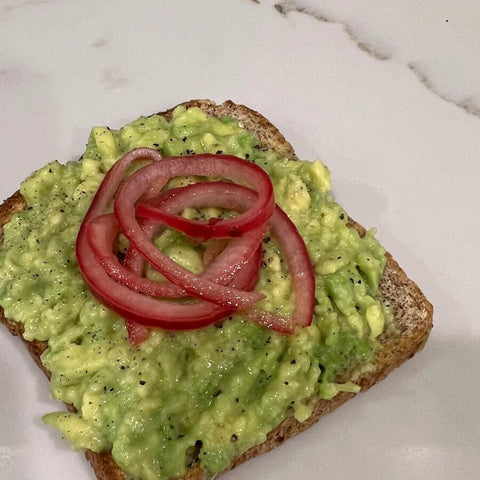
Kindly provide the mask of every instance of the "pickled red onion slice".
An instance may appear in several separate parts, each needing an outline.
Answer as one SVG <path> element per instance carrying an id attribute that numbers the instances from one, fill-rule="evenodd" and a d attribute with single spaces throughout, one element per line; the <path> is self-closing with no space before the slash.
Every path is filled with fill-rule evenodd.
<path id="1" fill-rule="evenodd" d="M 171 157 L 164 160 L 156 151 L 144 148 L 131 151 L 111 168 L 97 192 L 78 234 L 76 248 L 79 267 L 94 295 L 125 318 L 130 341 L 135 345 L 149 336 L 145 325 L 174 330 L 201 328 L 238 311 L 247 319 L 284 333 L 293 333 L 296 324 L 306 326 L 312 322 L 315 286 L 312 268 L 305 245 L 295 226 L 273 200 L 273 189 L 269 177 L 255 165 L 235 157 L 220 155 L 198 155 L 190 157 Z M 269 219 L 272 234 L 276 237 L 289 267 L 295 292 L 294 318 L 287 318 L 263 311 L 252 305 L 263 297 L 252 290 L 257 280 L 261 261 L 261 241 Z M 205 271 L 199 277 L 181 267 L 154 247 L 151 240 L 157 231 L 164 228 L 163 223 L 200 240 L 213 239 L 204 256 Z M 178 214 L 186 207 L 201 208 L 212 206 L 232 209 L 240 212 L 236 217 L 202 222 L 185 219 Z M 244 184 L 251 188 L 228 182 L 201 182 L 156 195 L 172 177 L 190 175 L 218 176 Z M 113 243 L 121 231 L 131 241 L 123 266 L 113 251 Z M 142 270 L 145 259 L 171 282 L 158 282 L 142 277 Z M 137 171 L 120 186 L 127 170 L 133 161 L 147 159 L 154 162 Z M 138 212 L 150 216 L 150 219 L 136 219 L 136 207 Z M 115 207 L 115 217 L 107 212 L 113 200 Z M 182 296 L 183 302 L 165 300 L 169 297 L 178 300 Z M 188 294 L 198 298 L 184 297 Z"/>
<path id="2" fill-rule="evenodd" d="M 274 213 L 269 222 L 272 234 L 278 242 L 280 249 L 284 255 L 292 278 L 295 296 L 294 323 L 303 326 L 307 326 L 311 324 L 315 302 L 315 283 L 313 269 L 305 244 L 295 225 L 281 208 L 276 206 Z M 246 210 L 256 200 L 256 193 L 249 189 L 236 184 L 221 182 L 202 182 L 175 189 L 174 195 L 164 200 L 159 206 L 167 212 L 175 210 L 182 210 L 188 207 L 198 208 L 210 206 L 240 210 Z M 292 332 L 291 321 L 277 315 L 255 309 L 249 308 L 244 310 L 245 315 L 258 323 L 286 332 Z M 180 228 L 178 223 L 172 218 L 176 215 L 167 214 L 163 218 L 167 225 L 174 223 L 176 228 Z M 145 204 L 140 204 L 136 210 L 150 216 L 150 212 L 141 208 Z"/>
<path id="3" fill-rule="evenodd" d="M 150 279 L 141 276 L 130 268 L 122 264 L 113 250 L 113 244 L 120 231 L 115 216 L 111 214 L 106 214 L 89 221 L 86 226 L 86 233 L 89 246 L 107 274 L 113 279 L 135 291 L 149 295 L 159 297 L 177 298 L 186 295 L 185 290 L 170 282 Z M 231 245 L 224 249 L 221 253 L 211 260 L 209 265 L 200 276 L 223 285 L 229 284 L 236 273 L 242 269 L 251 258 L 253 253 L 258 246 L 264 234 L 264 229 L 258 229 L 247 234 L 241 239 L 234 239 Z M 151 235 L 154 230 L 150 229 L 146 233 Z"/>
<path id="4" fill-rule="evenodd" d="M 150 192 L 149 186 L 154 184 L 156 188 L 162 188 L 172 177 L 193 175 L 212 177 L 217 176 L 241 182 L 253 187 L 258 194 L 254 202 L 254 209 L 250 212 L 254 217 L 256 213 L 261 218 L 270 216 L 275 208 L 272 184 L 267 174 L 257 166 L 239 158 L 225 155 L 214 155 L 206 154 L 187 157 L 170 157 L 158 162 L 153 162 L 134 173 L 120 188 L 115 199 L 115 214 L 121 230 L 136 250 L 157 270 L 166 278 L 192 295 L 235 310 L 241 309 L 252 305 L 263 297 L 255 292 L 245 292 L 227 285 L 222 285 L 199 277 L 179 265 L 152 245 L 145 233 L 140 227 L 135 214 L 135 206 L 138 200 Z M 251 228 L 260 226 L 255 223 L 250 223 Z"/>

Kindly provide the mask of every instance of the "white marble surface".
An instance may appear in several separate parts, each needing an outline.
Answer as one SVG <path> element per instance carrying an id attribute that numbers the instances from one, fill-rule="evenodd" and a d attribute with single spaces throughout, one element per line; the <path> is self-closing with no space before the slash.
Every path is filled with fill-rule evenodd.
<path id="1" fill-rule="evenodd" d="M 321 158 L 331 169 L 335 195 L 352 216 L 368 227 L 378 226 L 378 237 L 419 284 L 435 306 L 435 328 L 424 351 L 369 392 L 358 397 L 308 431 L 272 453 L 252 461 L 228 475 L 230 479 L 350 478 L 367 479 L 477 479 L 480 468 L 480 418 L 477 407 L 480 396 L 480 303 L 478 294 L 480 218 L 480 3 L 476 0 L 397 1 L 391 0 L 323 0 L 275 2 L 271 0 L 133 1 L 0 0 L 0 197 L 7 198 L 28 173 L 53 159 L 67 161 L 80 155 L 92 125 L 103 124 L 117 127 L 141 114 L 148 114 L 191 98 L 232 99 L 261 111 L 286 134 L 302 158 Z M 0 335 L 0 479 L 64 479 L 91 480 L 95 477 L 80 454 L 71 452 L 55 432 L 41 424 L 41 415 L 59 407 L 49 396 L 47 383 L 27 357 L 21 344 L 3 330 Z"/>

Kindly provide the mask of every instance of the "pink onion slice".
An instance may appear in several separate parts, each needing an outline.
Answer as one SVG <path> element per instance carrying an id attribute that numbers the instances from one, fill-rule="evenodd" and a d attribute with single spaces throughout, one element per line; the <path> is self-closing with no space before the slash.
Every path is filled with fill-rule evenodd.
<path id="1" fill-rule="evenodd" d="M 232 218 L 210 219 L 205 221 L 191 220 L 178 215 L 183 204 L 182 199 L 177 199 L 176 194 L 180 189 L 173 189 L 167 192 L 166 198 L 159 204 L 157 199 L 141 203 L 136 210 L 139 216 L 156 220 L 184 233 L 188 236 L 201 240 L 224 238 L 239 237 L 251 230 L 259 227 L 267 222 L 273 213 L 273 188 L 264 181 L 263 175 L 267 175 L 255 165 L 255 175 L 243 179 L 244 183 L 253 186 L 258 195 L 255 201 L 243 212 Z M 201 182 L 199 187 L 191 195 L 192 207 L 201 208 L 213 205 L 214 195 L 209 193 L 208 182 Z M 231 169 L 229 177 L 223 172 L 223 177 L 238 180 L 236 176 L 238 164 L 237 160 L 231 163 Z M 228 183 L 222 181 L 224 199 L 228 198 Z M 256 174 L 262 172 L 259 176 L 261 181 L 256 181 Z M 232 157 L 221 156 L 229 161 Z M 209 161 L 211 156 L 203 156 Z M 205 191 L 200 187 L 204 185 L 206 186 Z M 198 156 L 195 157 L 195 161 L 199 161 Z M 229 208 L 227 203 L 224 208 Z M 254 165 L 247 162 L 249 166 Z"/>
<path id="2" fill-rule="evenodd" d="M 89 245 L 96 258 L 100 263 L 107 274 L 117 282 L 128 287 L 133 290 L 139 292 L 152 296 L 159 297 L 177 298 L 186 295 L 185 291 L 179 287 L 167 281 L 158 281 L 139 276 L 138 274 L 120 263 L 120 261 L 113 251 L 113 244 L 120 232 L 115 216 L 112 214 L 106 214 L 97 217 L 87 223 L 86 228 L 86 233 Z"/>
<path id="3" fill-rule="evenodd" d="M 266 173 L 258 167 L 237 157 L 205 154 L 188 157 L 169 157 L 160 162 L 153 162 L 134 173 L 120 188 L 115 200 L 115 214 L 122 232 L 147 261 L 165 277 L 195 297 L 205 299 L 228 308 L 240 309 L 252 305 L 260 300 L 263 296 L 255 292 L 245 292 L 227 285 L 225 286 L 199 277 L 182 267 L 158 250 L 150 241 L 138 224 L 135 211 L 135 204 L 149 191 L 148 187 L 154 183 L 157 188 L 173 177 L 194 175 L 211 177 L 218 176 L 238 181 L 251 186 L 259 193 L 254 203 L 256 212 L 260 215 L 266 210 L 271 214 L 275 207 L 273 199 L 273 189 L 270 179 Z"/>
<path id="4" fill-rule="evenodd" d="M 160 301 L 152 297 L 137 293 L 111 279 L 91 250 L 86 233 L 86 226 L 90 220 L 105 213 L 111 203 L 121 181 L 131 163 L 137 160 L 148 159 L 155 161 L 162 159 L 161 155 L 150 149 L 135 149 L 114 164 L 107 174 L 96 194 L 80 228 L 76 242 L 76 255 L 78 265 L 86 282 L 95 296 L 107 306 L 111 308 L 126 319 L 147 325 L 176 330 L 180 329 L 201 328 L 229 315 L 234 309 L 225 308 L 206 302 L 198 302 L 194 304 L 182 304 L 165 301 Z"/>
<path id="5" fill-rule="evenodd" d="M 98 190 L 79 230 L 76 247 L 78 265 L 94 295 L 126 319 L 130 340 L 134 342 L 142 341 L 148 333 L 145 328 L 135 323 L 173 330 L 201 328 L 240 310 L 245 317 L 265 326 L 286 333 L 292 333 L 295 324 L 306 326 L 312 322 L 315 286 L 312 266 L 304 243 L 295 226 L 279 207 L 275 207 L 270 179 L 261 169 L 236 157 L 205 155 L 164 159 L 152 149 L 137 149 L 128 153 L 111 168 Z M 234 220 L 242 217 L 241 237 L 231 238 L 225 248 L 219 249 L 216 258 L 212 255 L 202 276 L 197 276 L 179 266 L 153 246 L 150 240 L 160 226 L 149 220 L 137 220 L 135 210 L 137 201 L 142 205 L 149 205 L 167 213 L 163 218 L 167 224 L 172 223 L 178 228 L 183 228 L 178 213 L 186 207 L 219 206 L 241 212 Z M 294 321 L 252 307 L 263 296 L 251 291 L 257 280 L 261 257 L 260 242 L 266 226 L 252 218 L 256 216 L 270 218 L 271 229 L 284 253 L 292 278 L 295 291 Z M 245 184 L 254 189 L 227 182 L 203 182 L 167 192 L 156 205 L 152 197 L 174 176 L 219 176 Z M 123 281 L 128 287 L 110 277 L 104 267 L 105 259 L 112 260 L 112 244 L 119 232 L 118 226 L 131 243 L 124 266 L 116 259 L 113 276 L 120 278 L 128 271 L 134 276 Z M 148 281 L 139 276 L 145 258 L 172 283 Z M 151 164 L 140 169 L 119 187 L 130 164 L 141 159 L 153 160 Z M 198 298 L 179 302 L 157 299 L 150 295 L 173 296 L 187 293 Z M 213 238 L 210 230 L 222 220 L 207 223 L 200 230 L 201 237 Z M 238 232 L 227 223 L 228 235 L 221 228 L 216 234 L 235 237 Z M 113 201 L 115 208 L 115 218 L 107 213 Z M 147 295 L 140 293 L 138 281 L 146 288 Z M 189 223 L 186 234 L 194 234 Z M 99 248 L 95 238 L 102 238 Z"/>
<path id="6" fill-rule="evenodd" d="M 311 324 L 315 302 L 315 282 L 313 269 L 306 246 L 295 225 L 281 208 L 276 206 L 274 213 L 269 222 L 272 234 L 276 239 L 285 257 L 292 279 L 295 295 L 294 319 L 296 324 L 303 326 L 307 326 Z M 249 189 L 239 185 L 222 182 L 206 182 L 201 184 L 192 184 L 176 189 L 175 196 L 175 210 L 181 210 L 187 207 L 193 207 L 198 208 L 206 205 L 225 208 L 229 208 L 240 211 L 245 210 L 255 201 L 256 193 Z M 244 309 L 244 315 L 261 324 L 286 333 L 291 331 L 291 320 L 254 308 Z M 169 210 L 170 206 L 168 198 L 161 206 Z M 171 220 L 167 218 L 167 224 Z"/>
<path id="7" fill-rule="evenodd" d="M 168 281 L 159 281 L 143 277 L 137 272 L 121 264 L 113 249 L 113 244 L 120 231 L 115 216 L 111 214 L 106 214 L 89 221 L 86 226 L 86 233 L 90 248 L 108 275 L 117 282 L 128 287 L 133 290 L 152 296 L 174 298 L 186 295 L 186 291 Z M 263 229 L 247 233 L 242 239 L 234 239 L 228 249 L 223 249 L 218 256 L 212 259 L 206 269 L 200 276 L 223 285 L 229 284 L 237 273 L 245 266 L 260 243 L 264 233 Z M 141 265 L 134 265 L 135 269 L 141 269 Z M 146 234 L 150 234 L 154 231 L 150 229 Z M 129 261 L 132 263 L 132 254 Z M 138 260 L 144 260 L 141 256 Z"/>
<path id="8" fill-rule="evenodd" d="M 212 239 L 205 249 L 203 256 L 203 263 L 206 268 L 213 260 L 226 248 L 228 241 L 225 239 Z"/>
<path id="9" fill-rule="evenodd" d="M 138 149 L 131 152 L 121 159 L 111 168 L 97 192 L 80 228 L 76 244 L 77 261 L 85 280 L 94 294 L 105 304 L 130 321 L 140 322 L 144 324 L 173 330 L 199 328 L 227 316 L 236 309 L 226 308 L 203 301 L 198 301 L 193 304 L 182 304 L 165 301 L 160 301 L 148 296 L 137 293 L 112 280 L 104 270 L 91 250 L 86 233 L 86 226 L 94 218 L 105 213 L 110 205 L 127 169 L 132 162 L 141 159 L 160 160 L 161 156 L 155 151 L 148 149 Z M 247 268 L 244 273 L 256 278 L 252 271 Z"/>
<path id="10" fill-rule="evenodd" d="M 237 287 L 247 290 L 252 290 L 255 286 L 258 277 L 262 256 L 261 247 L 258 247 L 254 255 L 246 266 L 233 282 Z M 150 334 L 150 329 L 143 325 L 132 320 L 125 320 L 129 341 L 132 345 L 136 345 L 146 340 Z M 292 332 L 286 329 L 276 328 L 276 324 L 272 323 L 272 328 L 284 333 L 290 333 Z M 258 323 L 264 326 L 268 325 L 264 322 L 260 321 Z M 230 314 L 227 311 L 224 318 Z M 257 321 L 254 318 L 253 321 Z"/>

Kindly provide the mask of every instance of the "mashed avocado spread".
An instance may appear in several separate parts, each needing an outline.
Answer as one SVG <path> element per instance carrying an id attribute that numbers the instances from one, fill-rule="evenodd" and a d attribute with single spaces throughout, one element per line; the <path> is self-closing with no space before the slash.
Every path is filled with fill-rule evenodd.
<path id="1" fill-rule="evenodd" d="M 329 170 L 319 161 L 290 161 L 260 147 L 258 140 L 231 118 L 208 118 L 200 109 L 177 107 L 170 122 L 159 116 L 143 117 L 115 131 L 105 127 L 93 127 L 83 159 L 63 165 L 55 161 L 36 172 L 23 183 L 20 190 L 30 207 L 17 215 L 5 226 L 3 245 L 0 249 L 0 302 L 6 317 L 24 323 L 25 337 L 49 342 L 41 361 L 51 373 L 51 391 L 57 399 L 75 406 L 77 413 L 48 413 L 43 420 L 56 428 L 76 447 L 95 451 L 112 450 L 114 458 L 130 478 L 143 480 L 171 478 L 184 474 L 188 465 L 197 460 L 212 476 L 248 448 L 265 440 L 267 434 L 291 413 L 301 422 L 310 416 L 314 398 L 331 398 L 341 390 L 356 392 L 360 389 L 352 382 L 336 383 L 337 376 L 346 370 L 358 373 L 367 369 L 378 343 L 376 339 L 392 323 L 392 314 L 379 296 L 378 284 L 385 265 L 385 252 L 370 231 L 362 238 L 347 226 L 347 214 L 330 196 Z M 313 324 L 288 337 L 233 316 L 216 325 L 196 331 L 172 333 L 156 329 L 148 340 L 134 348 L 128 344 L 124 321 L 93 298 L 77 269 L 74 246 L 80 223 L 105 173 L 123 153 L 140 146 L 158 149 L 164 156 L 223 152 L 248 159 L 263 168 L 272 178 L 277 203 L 288 213 L 305 240 L 316 274 L 316 304 Z M 263 240 L 263 262 L 257 290 L 266 296 L 258 307 L 288 315 L 293 310 L 290 277 L 273 239 L 268 236 Z M 203 244 L 195 247 L 179 234 L 168 230 L 157 240 L 158 247 L 193 272 L 201 272 Z M 191 216 L 215 216 L 222 213 L 213 208 L 184 212 Z"/>

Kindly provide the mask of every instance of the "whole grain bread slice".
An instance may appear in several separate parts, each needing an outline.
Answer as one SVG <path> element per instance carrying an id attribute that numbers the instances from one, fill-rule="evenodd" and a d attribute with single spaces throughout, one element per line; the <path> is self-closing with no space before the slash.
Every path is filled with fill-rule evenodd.
<path id="1" fill-rule="evenodd" d="M 357 381 L 363 392 L 385 377 L 393 370 L 418 352 L 426 341 L 432 327 L 433 308 L 417 285 L 408 277 L 391 255 L 387 253 L 387 264 L 380 286 L 382 298 L 389 302 L 393 309 L 397 332 L 393 334 L 384 334 L 380 339 L 382 347 L 376 354 L 373 361 L 374 369 L 362 375 Z M 259 113 L 245 106 L 229 101 L 219 105 L 209 100 L 193 100 L 182 104 L 187 108 L 198 107 L 208 115 L 218 117 L 229 115 L 238 120 L 242 126 L 256 136 L 260 141 L 260 147 L 274 149 L 279 155 L 296 160 L 294 149 L 275 126 Z M 269 434 L 265 442 L 251 448 L 233 461 L 223 473 L 227 472 L 243 462 L 272 449 L 316 423 L 324 415 L 333 411 L 356 394 L 341 392 L 329 401 L 320 399 L 316 402 L 312 415 L 304 422 L 297 421 L 293 416 L 289 416 Z M 128 480 L 109 452 L 96 453 L 86 450 L 85 454 L 99 480 Z M 37 341 L 29 342 L 22 337 L 23 325 L 12 319 L 6 319 L 0 307 L 0 320 L 12 334 L 18 336 L 22 339 L 33 359 L 49 378 L 49 372 L 41 363 L 40 356 L 47 347 L 46 343 Z M 0 243 L 2 239 L 2 227 L 19 211 L 27 207 L 21 193 L 17 192 L 0 206 Z M 193 460 L 183 480 L 201 480 L 205 478 L 205 471 Z M 363 227 L 351 219 L 348 224 L 362 235 L 366 232 Z M 159 113 L 169 119 L 174 108 Z"/>

